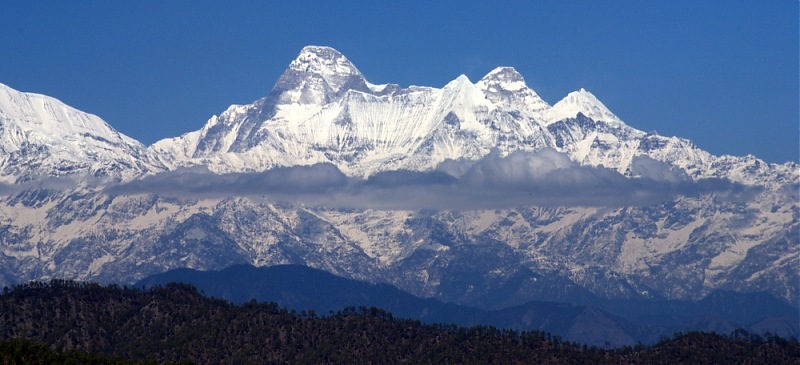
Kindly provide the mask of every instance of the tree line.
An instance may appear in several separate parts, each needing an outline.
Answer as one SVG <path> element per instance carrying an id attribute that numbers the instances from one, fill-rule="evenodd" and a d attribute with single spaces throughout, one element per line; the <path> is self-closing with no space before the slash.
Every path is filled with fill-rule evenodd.
<path id="1" fill-rule="evenodd" d="M 484 363 L 520 364 L 524 363 L 567 364 L 738 363 L 800 364 L 800 345 L 796 339 L 785 339 L 774 335 L 758 336 L 740 330 L 728 335 L 694 332 L 677 334 L 652 345 L 608 349 L 568 342 L 544 332 L 504 330 L 488 326 L 461 327 L 447 324 L 424 324 L 416 320 L 398 318 L 378 308 L 348 307 L 337 312 L 320 315 L 312 311 L 290 311 L 275 304 L 252 301 L 237 306 L 221 299 L 207 297 L 188 284 L 174 284 L 145 290 L 121 286 L 55 280 L 50 282 L 33 282 L 5 289 L 0 297 L 0 364 L 71 363 L 113 364 L 144 363 L 247 364 L 281 363 L 312 364 L 407 363 L 411 364 Z"/>

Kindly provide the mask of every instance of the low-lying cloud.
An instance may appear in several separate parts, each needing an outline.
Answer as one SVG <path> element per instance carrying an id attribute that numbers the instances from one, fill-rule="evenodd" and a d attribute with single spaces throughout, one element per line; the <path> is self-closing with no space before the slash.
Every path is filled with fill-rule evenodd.
<path id="1" fill-rule="evenodd" d="M 734 199 L 744 199 L 755 191 L 751 188 L 719 179 L 693 181 L 681 171 L 647 157 L 635 158 L 630 169 L 635 178 L 628 178 L 611 169 L 582 166 L 573 162 L 565 155 L 549 148 L 538 152 L 516 152 L 504 157 L 494 152 L 477 161 L 445 161 L 434 170 L 423 172 L 403 170 L 380 172 L 366 179 L 348 177 L 332 164 L 320 164 L 308 166 L 282 167 L 259 173 L 214 174 L 203 168 L 185 168 L 106 188 L 110 194 L 153 194 L 186 197 L 209 197 L 262 195 L 275 200 L 314 205 L 348 208 L 377 209 L 410 209 L 461 210 L 510 208 L 530 205 L 551 206 L 618 206 L 647 205 L 673 199 L 679 196 L 694 196 L 709 193 Z"/>
<path id="2" fill-rule="evenodd" d="M 317 164 L 312 166 L 278 167 L 265 172 L 217 174 L 211 172 L 205 167 L 197 167 L 181 168 L 174 171 L 161 173 L 126 183 L 107 187 L 106 192 L 113 194 L 151 194 L 185 196 L 228 196 L 273 194 L 290 196 L 295 195 L 319 195 L 328 194 L 338 189 L 342 189 L 348 184 L 348 177 L 332 164 Z"/>

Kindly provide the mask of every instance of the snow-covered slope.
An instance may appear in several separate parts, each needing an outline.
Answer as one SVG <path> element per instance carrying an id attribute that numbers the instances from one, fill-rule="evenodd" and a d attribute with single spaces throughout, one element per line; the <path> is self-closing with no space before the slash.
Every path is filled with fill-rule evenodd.
<path id="1" fill-rule="evenodd" d="M 143 158 L 147 149 L 136 141 L 118 132 L 97 116 L 79 111 L 51 97 L 38 94 L 20 92 L 0 83 L 0 181 L 11 182 L 22 182 L 45 176 L 63 176 L 75 174 L 86 174 L 98 177 L 107 177 L 116 179 L 133 177 L 149 169 Z"/>
<path id="2" fill-rule="evenodd" d="M 200 131 L 157 142 L 152 148 L 174 166 L 198 164 L 206 164 L 216 171 L 266 170 L 270 167 L 325 162 L 332 162 L 348 174 L 367 176 L 379 171 L 395 169 L 429 170 L 443 160 L 463 158 L 476 159 L 488 153 L 493 148 L 500 148 L 507 152 L 522 149 L 539 149 L 552 144 L 540 122 L 536 120 L 549 105 L 524 84 L 524 79 L 511 68 L 497 68 L 475 85 L 462 75 L 440 89 L 428 87 L 401 88 L 396 85 L 373 85 L 341 54 L 328 47 L 309 46 L 303 49 L 280 78 L 269 96 L 245 106 L 234 106 L 219 116 L 212 117 Z"/>
<path id="3" fill-rule="evenodd" d="M 719 158 L 702 151 L 687 140 L 645 133 L 628 126 L 592 94 L 584 89 L 571 93 L 551 107 L 526 85 L 524 78 L 511 67 L 498 67 L 474 84 L 463 75 L 441 88 L 370 84 L 346 57 L 330 47 L 307 46 L 290 64 L 267 97 L 248 105 L 234 105 L 218 116 L 212 117 L 201 130 L 158 142 L 150 148 L 168 166 L 208 165 L 215 172 L 263 171 L 276 166 L 304 165 L 325 162 L 333 163 L 349 176 L 368 176 L 380 171 L 400 169 L 423 171 L 432 169 L 446 159 L 477 159 L 496 149 L 504 155 L 520 150 L 536 151 L 549 147 L 568 154 L 572 160 L 584 165 L 610 167 L 624 174 L 630 174 L 631 162 L 635 156 L 647 156 L 682 169 L 694 178 L 718 177 L 749 184 L 763 184 L 765 175 L 783 176 L 775 185 L 781 185 L 796 178 L 792 171 L 795 165 L 777 165 L 760 162 L 755 175 L 749 174 L 729 156 Z M 741 159 L 738 164 L 753 164 L 746 159 Z"/>
<path id="4" fill-rule="evenodd" d="M 366 177 L 377 172 L 400 169 L 423 171 L 432 169 L 444 160 L 476 160 L 495 150 L 504 155 L 517 151 L 538 151 L 548 147 L 564 153 L 581 165 L 602 166 L 632 176 L 631 164 L 636 156 L 646 156 L 681 169 L 693 178 L 725 178 L 751 185 L 767 185 L 776 188 L 798 180 L 796 164 L 768 164 L 753 157 L 713 156 L 684 139 L 645 133 L 626 125 L 592 94 L 583 89 L 571 93 L 551 107 L 526 85 L 524 78 L 511 67 L 497 67 L 475 84 L 462 75 L 441 88 L 371 84 L 345 56 L 330 47 L 308 46 L 293 60 L 267 96 L 247 105 L 234 105 L 208 121 L 200 130 L 160 141 L 147 148 L 116 131 L 98 117 L 77 110 L 47 96 L 19 92 L 0 84 L 0 182 L 23 182 L 42 176 L 88 175 L 124 179 L 183 166 L 205 165 L 215 172 L 265 171 L 272 167 L 332 163 L 348 175 Z"/>
<path id="5" fill-rule="evenodd" d="M 551 123 L 553 122 L 576 117 L 578 113 L 582 113 L 583 115 L 596 121 L 602 121 L 617 126 L 621 126 L 625 124 L 615 115 L 600 101 L 592 94 L 582 88 L 580 90 L 572 92 L 554 105 L 551 109 L 546 112 L 547 118 Z"/>

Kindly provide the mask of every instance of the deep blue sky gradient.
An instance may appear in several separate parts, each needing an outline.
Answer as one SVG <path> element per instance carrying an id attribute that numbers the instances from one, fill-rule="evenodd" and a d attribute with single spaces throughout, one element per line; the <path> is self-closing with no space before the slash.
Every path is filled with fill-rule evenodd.
<path id="1" fill-rule="evenodd" d="M 222 112 L 231 104 L 247 104 L 267 94 L 282 71 L 305 44 L 329 45 L 343 52 L 371 82 L 440 87 L 463 73 L 475 82 L 496 66 L 514 66 L 526 79 L 528 84 L 552 105 L 569 92 L 584 87 L 593 93 L 633 128 L 688 138 L 713 154 L 755 155 L 772 163 L 799 160 L 798 0 L 682 1 L 374 1 L 237 1 L 228 3 L 205 1 L 83 1 L 8 1 L 0 3 L 0 82 L 18 90 L 51 95 L 77 108 L 100 116 L 120 131 L 147 144 L 201 128 L 210 116 Z"/>

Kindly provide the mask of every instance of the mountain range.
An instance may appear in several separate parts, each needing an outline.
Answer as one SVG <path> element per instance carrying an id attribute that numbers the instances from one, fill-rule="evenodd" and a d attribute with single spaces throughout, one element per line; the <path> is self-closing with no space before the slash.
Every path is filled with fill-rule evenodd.
<path id="1" fill-rule="evenodd" d="M 135 287 L 167 286 L 173 282 L 190 284 L 206 295 L 240 304 L 255 300 L 262 302 L 274 302 L 283 307 L 301 312 L 312 310 L 323 316 L 350 307 L 377 307 L 385 310 L 397 317 L 414 319 L 429 323 L 454 323 L 462 326 L 489 325 L 504 329 L 545 331 L 570 341 L 599 346 L 631 346 L 637 343 L 651 343 L 680 331 L 702 331 L 728 333 L 739 328 L 755 333 L 770 332 L 775 335 L 789 337 L 800 333 L 798 313 L 795 308 L 765 293 L 750 293 L 714 292 L 700 301 L 629 301 L 594 299 L 590 305 L 579 305 L 542 301 L 536 301 L 497 310 L 487 310 L 443 302 L 429 298 L 418 298 L 387 284 L 373 284 L 339 277 L 323 271 L 299 265 L 279 265 L 259 268 L 248 265 L 236 265 L 217 271 L 203 271 L 181 268 L 150 276 L 136 283 Z"/>
<path id="2" fill-rule="evenodd" d="M 417 296 L 492 310 L 543 300 L 585 305 L 594 300 L 701 300 L 712 292 L 766 293 L 798 307 L 800 220 L 798 164 L 769 164 L 753 156 L 713 156 L 683 138 L 643 132 L 627 125 L 589 92 L 580 88 L 552 106 L 539 97 L 512 67 L 498 67 L 475 83 L 462 75 L 441 88 L 370 83 L 344 55 L 329 47 L 308 46 L 292 61 L 267 96 L 246 105 L 233 105 L 197 130 L 145 146 L 115 130 L 99 117 L 76 110 L 48 96 L 21 92 L 0 84 L 0 285 L 58 278 L 128 283 L 175 268 L 217 270 L 236 264 L 263 266 L 297 263 L 356 280 L 390 284 Z"/>

